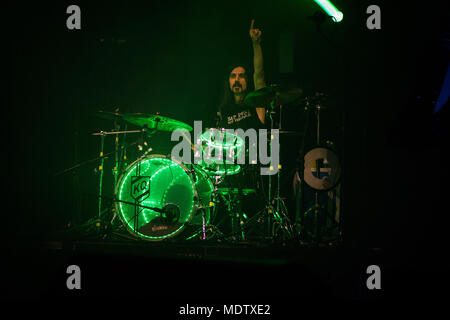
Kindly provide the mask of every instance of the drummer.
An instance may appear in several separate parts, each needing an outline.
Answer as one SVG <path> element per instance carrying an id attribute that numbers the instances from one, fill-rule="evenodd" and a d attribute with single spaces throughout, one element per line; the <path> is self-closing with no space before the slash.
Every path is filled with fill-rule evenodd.
<path id="1" fill-rule="evenodd" d="M 218 109 L 215 126 L 218 128 L 233 129 L 241 129 L 245 131 L 252 128 L 258 132 L 258 129 L 265 128 L 265 107 L 249 107 L 244 102 L 246 95 L 251 92 L 250 88 L 249 75 L 245 67 L 241 65 L 237 65 L 232 68 L 226 79 L 224 87 L 222 100 Z M 251 190 L 260 190 L 259 167 L 246 162 L 246 165 L 241 165 L 241 170 L 240 174 L 227 176 L 223 181 L 221 187 L 227 187 Z M 255 90 L 266 87 L 264 76 L 263 61 L 263 57 L 261 45 L 261 30 L 254 28 L 254 20 L 252 20 L 249 32 L 253 48 L 253 57 L 254 71 L 253 78 Z M 251 216 L 259 210 L 264 201 L 259 194 L 253 193 L 244 197 L 241 202 L 244 212 Z"/>
<path id="2" fill-rule="evenodd" d="M 227 76 L 225 83 L 222 100 L 219 106 L 217 114 L 217 121 L 216 125 L 221 128 L 234 129 L 240 128 L 244 130 L 251 128 L 257 129 L 263 127 L 265 120 L 265 107 L 258 108 L 245 106 L 244 101 L 245 97 L 249 91 L 249 83 L 247 70 L 243 66 L 239 65 L 234 67 Z M 263 59 L 261 44 L 261 30 L 254 28 L 254 20 L 252 20 L 249 32 L 251 38 L 253 49 L 253 54 L 254 72 L 253 76 L 255 91 L 266 86 L 264 78 Z"/>

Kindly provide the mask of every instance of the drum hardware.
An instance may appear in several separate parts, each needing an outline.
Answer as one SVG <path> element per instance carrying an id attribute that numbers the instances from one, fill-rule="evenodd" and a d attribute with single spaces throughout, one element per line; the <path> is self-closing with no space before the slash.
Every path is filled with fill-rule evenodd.
<path id="1" fill-rule="evenodd" d="M 101 132 L 101 140 L 100 155 L 100 159 L 99 174 L 100 172 L 99 179 L 99 189 L 98 196 L 99 194 L 98 201 L 98 218 L 100 219 L 102 213 L 101 208 L 102 210 L 102 195 L 103 179 L 103 175 L 104 169 L 103 171 L 104 163 L 103 153 L 104 145 L 104 139 L 105 135 Z"/>
<path id="2" fill-rule="evenodd" d="M 104 163 L 103 161 L 104 135 L 116 134 L 114 151 L 115 165 L 113 170 L 114 180 L 114 185 L 118 184 L 117 183 L 119 167 L 119 140 L 118 135 L 123 133 L 125 138 L 127 133 L 141 133 L 138 148 L 143 150 L 144 140 L 144 136 L 148 136 L 150 138 L 156 131 L 170 131 L 180 128 L 188 130 L 192 130 L 191 127 L 179 121 L 158 115 L 160 114 L 155 115 L 138 113 L 124 114 L 119 113 L 119 109 L 116 107 L 115 112 L 97 111 L 95 116 L 109 120 L 114 120 L 114 130 L 110 132 L 102 131 L 91 135 L 101 135 L 100 165 L 99 168 L 100 173 L 99 182 L 99 188 L 98 219 L 101 216 L 103 180 L 103 171 Z M 128 122 L 129 123 L 143 127 L 139 130 L 129 130 L 119 131 L 119 122 L 125 123 L 125 128 Z M 140 157 L 144 157 L 152 150 L 149 147 Z M 123 149 L 125 157 L 121 157 L 124 161 L 126 158 L 126 148 Z M 112 221 L 116 218 L 114 214 Z M 138 219 L 139 215 L 136 215 L 136 219 Z"/>
<path id="3" fill-rule="evenodd" d="M 273 241 L 280 240 L 289 240 L 294 239 L 295 235 L 294 232 L 294 228 L 287 214 L 288 211 L 283 199 L 284 198 L 274 198 L 272 202 L 268 205 L 260 212 L 254 216 L 249 219 L 244 226 L 245 230 L 248 231 L 257 230 L 257 228 L 267 223 L 267 219 L 265 215 L 265 210 L 268 210 L 269 215 L 273 215 L 273 220 L 271 224 L 269 232 L 269 236 L 267 236 L 267 230 L 258 233 L 262 233 L 266 234 L 265 239 Z M 280 209 L 276 210 L 275 209 L 278 203 Z"/>
<path id="4" fill-rule="evenodd" d="M 101 139 L 100 144 L 100 153 L 98 159 L 100 160 L 100 164 L 98 168 L 99 176 L 98 202 L 98 219 L 100 219 L 102 214 L 102 198 L 103 186 L 104 158 L 105 160 L 104 153 L 104 142 L 105 136 L 110 135 L 116 135 L 115 142 L 115 151 L 110 153 L 110 154 L 114 153 L 115 165 L 113 172 L 115 183 L 117 180 L 117 172 L 119 164 L 118 163 L 118 140 L 119 142 L 118 136 L 119 134 L 134 133 L 141 133 L 143 136 L 147 131 L 145 128 L 141 130 L 119 131 L 102 131 L 91 134 L 95 136 L 100 136 Z"/>
<path id="5" fill-rule="evenodd" d="M 304 176 L 304 157 L 305 141 L 306 135 L 308 131 L 310 122 L 310 112 L 306 112 L 314 109 L 310 105 L 314 103 L 308 96 L 302 99 L 304 110 L 304 118 L 303 131 L 301 137 L 301 142 L 299 150 L 297 154 L 296 162 L 297 164 L 294 175 L 293 187 L 296 201 L 296 215 L 294 227 L 299 237 L 302 233 L 302 217 L 304 213 L 303 205 L 304 198 L 303 194 Z"/>
<path id="6" fill-rule="evenodd" d="M 229 192 L 224 192 L 225 188 L 217 188 L 225 181 L 226 177 L 236 175 L 241 171 L 241 166 L 235 163 L 241 152 L 243 152 L 244 142 L 240 137 L 229 132 L 221 128 L 208 128 L 200 137 L 199 144 L 203 149 L 202 156 L 203 159 L 199 164 L 202 168 L 210 177 L 214 182 L 214 188 L 213 195 L 215 203 L 221 203 L 214 198 L 219 196 L 227 208 L 227 215 L 216 225 L 212 226 L 214 234 L 218 234 L 221 239 L 228 237 L 220 231 L 219 226 L 224 222 L 225 218 L 231 218 L 232 234 L 236 229 L 237 220 L 241 226 L 241 219 L 240 200 L 238 195 L 233 195 Z M 202 240 L 206 240 L 206 236 L 204 233 Z M 225 196 L 230 195 L 230 200 Z M 218 157 L 218 163 L 214 160 Z M 207 151 L 205 154 L 205 148 L 208 148 Z M 244 238 L 243 233 L 240 238 Z M 227 158 L 231 155 L 231 159 Z"/>
<path id="7" fill-rule="evenodd" d="M 114 208 L 111 210 L 113 213 L 113 218 L 109 222 L 105 222 L 104 218 L 104 214 L 110 211 L 110 208 L 105 208 L 102 212 L 102 219 L 93 219 L 87 224 L 84 226 L 95 224 L 97 228 L 95 233 L 96 235 L 103 234 L 102 239 L 105 239 L 112 232 L 119 236 L 123 237 L 125 235 L 114 232 L 113 223 L 117 215 Z M 117 199 L 102 195 L 101 198 L 104 200 L 108 200 L 114 205 L 119 202 L 158 212 L 160 217 L 168 223 L 172 223 L 177 214 L 173 214 L 171 208 L 166 206 L 162 208 L 152 207 L 139 204 L 135 204 L 134 202 L 130 202 L 122 200 L 117 200 Z M 135 219 L 134 215 L 131 219 Z M 123 225 L 118 226 L 122 227 Z"/>
<path id="8" fill-rule="evenodd" d="M 301 227 L 300 233 L 306 232 L 310 234 L 314 242 L 318 244 L 322 241 L 322 236 L 324 225 L 319 216 L 325 219 L 328 215 L 326 208 L 319 203 L 319 192 L 328 191 L 335 188 L 339 182 L 341 174 L 339 158 L 333 150 L 329 147 L 331 143 L 327 140 L 327 145 L 321 145 L 320 124 L 320 120 L 321 110 L 324 109 L 322 104 L 324 95 L 317 92 L 314 97 L 305 99 L 306 105 L 305 110 L 314 112 L 316 123 L 316 130 L 315 141 L 316 145 L 307 152 L 303 153 L 303 145 L 299 155 L 302 159 L 303 166 L 303 170 L 299 170 L 302 174 L 300 178 L 300 190 L 302 190 L 301 185 L 305 183 L 314 190 L 314 205 L 306 211 L 302 208 L 303 215 L 302 222 L 304 222 L 306 216 L 313 215 L 312 224 L 312 230 L 305 230 L 305 222 Z M 307 112 L 307 123 L 309 117 Z"/>
<path id="9" fill-rule="evenodd" d="M 119 167 L 119 137 L 117 133 L 114 142 L 114 143 L 115 164 L 113 169 L 114 181 L 114 186 L 117 182 L 118 173 Z M 117 131 L 121 128 L 120 127 L 118 123 L 118 119 L 116 118 L 114 121 L 114 130 Z M 119 112 L 119 108 L 116 108 L 115 112 Z"/>
<path id="10" fill-rule="evenodd" d="M 75 170 L 90 163 L 96 162 L 97 161 L 101 159 L 101 157 L 97 157 L 95 158 L 81 162 L 71 167 L 58 172 L 53 175 L 55 177 L 60 176 Z M 103 157 L 103 159 L 109 159 L 109 156 L 113 154 L 113 152 L 112 152 L 105 154 Z"/>
<path id="11" fill-rule="evenodd" d="M 206 211 L 207 207 L 199 204 L 196 204 L 196 211 L 201 211 L 202 215 L 202 235 L 201 240 L 206 240 L 206 230 L 207 222 Z M 197 177 L 195 173 L 195 169 L 193 165 L 191 163 L 191 170 L 186 170 L 186 173 L 193 176 L 194 180 L 197 180 Z M 214 195 L 211 195 L 211 198 L 209 203 L 208 206 L 209 207 L 213 206 Z M 211 180 L 210 183 L 212 183 Z M 195 197 L 194 200 L 196 200 Z"/>
<path id="12" fill-rule="evenodd" d="M 98 227 L 112 225 L 116 217 L 120 213 L 119 206 L 132 206 L 135 212 L 130 217 L 131 221 L 121 221 L 125 224 L 130 223 L 136 227 L 131 230 L 135 237 L 141 226 L 139 219 L 141 210 L 146 210 L 153 213 L 154 220 L 159 220 L 152 226 L 156 229 L 179 224 L 177 220 L 181 210 L 188 212 L 186 208 L 180 208 L 175 201 L 162 203 L 163 207 L 148 205 L 143 203 L 128 201 L 116 196 L 112 202 L 115 207 L 112 211 L 113 217 L 108 223 L 102 222 L 104 215 L 110 209 L 103 209 L 103 202 L 106 197 L 103 193 L 104 160 L 110 158 L 113 153 L 115 163 L 113 171 L 115 187 L 117 189 L 127 170 L 120 171 L 122 165 L 126 168 L 126 154 L 128 146 L 137 145 L 145 145 L 144 140 L 145 135 L 151 138 L 156 131 L 171 131 L 179 128 L 191 131 L 191 127 L 179 121 L 158 115 L 138 114 L 120 114 L 117 108 L 115 112 L 98 111 L 95 115 L 101 118 L 114 121 L 114 131 L 102 131 L 90 134 L 94 136 L 100 136 L 100 156 L 83 162 L 55 174 L 55 176 L 61 175 L 74 170 L 86 164 L 99 161 L 98 172 L 100 173 L 98 181 L 98 216 L 88 224 Z M 201 226 L 202 239 L 206 240 L 206 229 L 211 227 L 209 223 L 214 212 L 211 202 L 213 183 L 210 177 L 202 171 L 200 165 L 190 170 L 183 171 L 184 175 L 184 187 L 192 184 L 193 191 L 191 201 L 196 202 L 191 206 L 196 213 L 203 213 L 198 216 L 189 211 L 191 216 L 186 222 L 190 225 Z M 155 156 L 147 156 L 151 148 L 143 153 L 134 163 L 138 178 L 144 175 L 140 164 Z M 105 154 L 104 150 L 105 142 L 105 136 L 115 135 L 114 151 Z M 139 140 L 128 145 L 124 141 L 127 133 L 142 133 Z M 140 125 L 140 130 L 127 130 L 127 124 Z M 171 195 L 176 201 L 176 187 L 180 185 L 177 181 L 171 181 L 175 188 Z M 96 235 L 103 228 L 96 228 Z M 120 142 L 119 135 L 123 135 L 124 139 Z M 168 156 L 160 156 L 160 158 L 167 160 Z M 125 130 L 120 130 L 121 125 L 125 126 Z M 160 240 L 168 240 L 163 235 Z M 171 183 L 170 179 L 163 183 Z"/>
<path id="13" fill-rule="evenodd" d="M 144 136 L 147 135 L 149 139 L 150 138 L 152 137 L 154 133 L 158 130 L 159 121 L 159 117 L 157 122 L 156 120 L 154 130 L 153 128 L 150 132 L 148 127 L 148 123 L 144 123 L 143 128 L 142 128 L 138 147 L 141 152 L 143 149 L 142 145 L 144 145 Z M 138 208 L 141 207 L 137 205 L 139 201 L 135 198 L 135 204 L 134 209 L 135 213 L 133 217 L 135 221 L 134 222 L 134 231 L 136 234 L 137 230 L 136 228 L 139 226 L 139 213 Z M 137 163 L 136 176 L 138 181 L 141 174 L 140 166 L 141 162 L 139 160 Z M 140 159 L 144 159 L 147 155 L 150 150 L 151 152 L 151 149 L 147 149 L 140 157 Z M 159 211 L 153 210 L 154 211 L 158 212 Z"/>
<path id="14" fill-rule="evenodd" d="M 93 135 L 101 135 L 99 136 L 108 135 L 119 134 L 136 133 L 141 133 L 145 130 L 141 129 L 143 130 L 137 130 L 119 131 L 112 131 L 108 132 L 102 131 L 94 133 L 91 134 Z"/>
<path id="15" fill-rule="evenodd" d="M 246 104 L 254 107 L 263 106 L 268 107 L 267 111 L 270 121 L 270 130 L 275 129 L 274 120 L 273 116 L 276 114 L 277 107 L 279 111 L 278 131 L 282 131 L 282 114 L 283 104 L 288 104 L 298 99 L 302 95 L 302 90 L 297 88 L 292 88 L 288 89 L 277 85 L 272 85 L 267 87 L 257 90 L 247 95 L 245 99 Z M 289 224 L 289 227 L 277 228 L 289 238 L 293 236 L 289 220 L 286 220 L 287 216 L 285 212 L 286 206 L 281 207 L 280 186 L 280 177 L 281 165 L 277 171 L 277 182 L 276 193 L 274 197 L 272 195 L 272 175 L 268 175 L 268 193 L 266 206 L 254 217 L 253 221 L 259 221 L 259 216 L 266 215 L 266 230 L 263 238 L 270 240 L 274 240 L 276 236 L 275 225 L 284 226 Z M 272 135 L 269 141 L 269 150 L 272 151 Z M 281 153 L 280 146 L 279 153 Z"/>
<path id="16" fill-rule="evenodd" d="M 246 240 L 244 229 L 244 225 L 247 219 L 246 213 L 242 211 L 242 198 L 247 195 L 252 193 L 256 193 L 256 189 L 229 188 L 218 188 L 217 193 L 222 199 L 225 204 L 227 209 L 228 217 L 231 221 L 231 234 L 227 237 L 233 241 L 239 241 Z"/>
<path id="17" fill-rule="evenodd" d="M 127 147 L 136 144 L 144 149 L 146 135 L 150 138 L 158 131 L 171 131 L 179 128 L 191 131 L 191 127 L 175 120 L 160 116 L 140 113 L 130 114 L 120 114 L 117 108 L 115 113 L 99 112 L 99 117 L 114 120 L 114 130 L 109 132 L 103 131 L 92 134 L 101 136 L 100 147 L 100 156 L 87 162 L 99 161 L 99 204 L 98 219 L 103 218 L 105 210 L 102 211 L 103 187 L 103 170 L 104 160 L 110 158 L 114 152 L 114 205 L 113 216 L 108 225 L 113 225 L 116 216 L 121 220 L 121 227 L 127 230 L 136 239 L 156 241 L 167 241 L 175 239 L 190 239 L 197 238 L 203 241 L 216 237 L 218 240 L 245 241 L 248 237 L 247 231 L 252 231 L 256 223 L 264 227 L 261 237 L 271 240 L 278 238 L 286 240 L 294 237 L 293 227 L 287 215 L 287 208 L 280 194 L 280 167 L 276 177 L 268 176 L 268 193 L 264 209 L 248 219 L 242 209 L 242 201 L 245 196 L 257 192 L 254 188 L 226 188 L 223 183 L 228 176 L 248 173 L 236 169 L 235 163 L 228 162 L 227 156 L 222 164 L 214 163 L 209 167 L 203 163 L 188 166 L 171 159 L 164 155 L 147 155 L 152 149 L 145 150 L 128 167 L 125 162 Z M 282 131 L 282 112 L 284 104 L 288 104 L 299 100 L 301 89 L 287 89 L 274 85 L 249 94 L 246 103 L 258 103 L 258 106 L 268 106 L 267 111 L 271 130 L 278 129 L 280 134 L 305 136 L 296 131 Z M 325 170 L 332 170 L 333 162 L 331 153 L 325 147 L 304 155 L 303 160 L 310 159 L 315 163 L 315 170 L 309 170 L 310 174 L 320 179 Z M 215 129 L 221 132 L 225 140 L 217 144 L 214 140 L 207 139 L 200 145 L 204 147 L 209 142 L 208 147 L 236 158 L 241 151 L 238 139 L 232 139 L 229 147 L 226 143 L 226 132 Z M 133 183 L 145 181 L 148 190 L 143 187 L 142 198 L 133 199 L 131 196 Z M 104 155 L 104 138 L 109 135 L 115 135 L 114 151 Z M 127 146 L 124 141 L 127 133 L 140 133 L 140 138 L 135 142 Z M 212 223 L 217 213 L 219 203 L 224 203 L 227 213 L 217 222 Z M 315 107 L 317 121 L 316 142 L 320 143 L 320 113 L 321 105 Z M 231 223 L 231 233 L 224 234 L 219 227 L 226 221 Z M 315 206 L 303 214 L 320 210 L 318 193 L 320 189 L 316 191 Z M 313 233 L 320 236 L 320 222 L 315 214 Z M 129 124 L 140 126 L 139 130 L 126 130 Z M 274 114 L 279 116 L 278 126 L 275 125 Z M 82 163 L 61 173 L 61 174 L 79 167 Z M 324 161 L 314 158 L 323 154 Z M 315 100 L 306 98 L 305 101 L 312 104 Z M 201 138 L 210 137 L 206 133 L 202 133 Z M 273 142 L 270 138 L 269 145 L 270 153 Z M 332 186 L 335 180 L 329 179 Z M 309 182 L 308 177 L 302 181 Z M 119 130 L 123 124 L 125 129 Z M 192 150 L 194 145 L 190 142 Z M 124 138 L 119 140 L 119 135 Z"/>

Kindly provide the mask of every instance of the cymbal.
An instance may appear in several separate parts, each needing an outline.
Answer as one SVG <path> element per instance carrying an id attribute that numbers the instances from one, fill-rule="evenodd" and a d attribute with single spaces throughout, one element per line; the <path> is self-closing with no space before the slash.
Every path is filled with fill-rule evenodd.
<path id="1" fill-rule="evenodd" d="M 108 120 L 114 120 L 121 119 L 122 118 L 122 114 L 114 112 L 110 112 L 101 110 L 94 112 L 94 115 L 100 118 Z"/>
<path id="2" fill-rule="evenodd" d="M 276 85 L 268 86 L 252 92 L 247 95 L 244 101 L 248 106 L 255 107 L 264 107 L 269 106 L 274 99 L 278 97 L 278 103 L 282 105 L 288 103 L 292 102 L 299 98 L 302 94 L 302 89 L 296 88 L 286 88 Z"/>
<path id="3" fill-rule="evenodd" d="M 192 132 L 193 128 L 187 124 L 180 121 L 159 115 L 142 113 L 129 113 L 122 116 L 124 120 L 134 125 L 143 127 L 146 126 L 150 129 L 154 129 L 162 131 L 173 131 L 177 129 L 184 129 Z"/>
<path id="4" fill-rule="evenodd" d="M 240 194 L 247 195 L 249 194 L 256 193 L 256 189 L 249 189 L 231 188 L 224 187 L 222 188 L 218 188 L 217 191 L 220 194 Z"/>
<path id="5" fill-rule="evenodd" d="M 302 135 L 303 133 L 297 131 L 285 130 L 280 130 L 277 132 L 281 135 Z M 272 131 L 268 129 L 267 134 L 268 137 L 272 135 Z M 277 128 L 273 128 L 272 130 L 274 129 L 278 130 Z"/>
<path id="6" fill-rule="evenodd" d="M 302 133 L 295 131 L 291 131 L 281 130 L 280 129 L 279 134 L 295 135 L 302 135 Z"/>

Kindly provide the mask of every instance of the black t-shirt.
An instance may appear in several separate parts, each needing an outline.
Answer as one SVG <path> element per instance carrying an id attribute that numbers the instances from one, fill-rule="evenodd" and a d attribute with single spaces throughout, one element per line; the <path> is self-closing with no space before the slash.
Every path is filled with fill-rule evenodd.
<path id="1" fill-rule="evenodd" d="M 260 121 L 256 112 L 256 108 L 252 107 L 249 107 L 244 104 L 230 104 L 222 107 L 221 113 L 222 119 L 218 125 L 222 128 L 231 129 L 235 129 L 240 128 L 246 130 L 250 128 L 254 128 L 256 130 L 263 127 L 263 125 Z"/>

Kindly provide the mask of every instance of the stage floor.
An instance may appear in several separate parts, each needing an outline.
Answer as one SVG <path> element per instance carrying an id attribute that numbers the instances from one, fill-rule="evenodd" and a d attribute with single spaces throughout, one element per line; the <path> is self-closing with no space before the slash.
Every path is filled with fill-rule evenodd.
<path id="1" fill-rule="evenodd" d="M 68 239 L 60 240 L 52 240 L 23 242 L 10 249 L 10 262 L 5 283 L 9 297 L 27 297 L 31 298 L 52 297 L 60 298 L 71 297 L 94 297 L 105 298 L 132 297 L 140 299 L 151 297 L 169 299 L 178 303 L 202 300 L 237 303 L 243 299 L 274 299 L 286 301 L 293 299 L 348 299 L 352 300 L 379 299 L 394 297 L 405 292 L 410 295 L 424 287 L 425 282 L 416 281 L 416 285 L 411 285 L 410 278 L 418 274 L 422 276 L 420 266 L 409 263 L 409 256 L 405 252 L 384 250 L 380 248 L 365 249 L 347 248 L 340 246 L 315 246 L 292 242 L 274 244 L 252 243 L 218 243 L 213 241 L 181 243 L 159 242 Z M 370 265 L 378 265 L 382 273 L 382 290 L 369 290 L 366 283 L 370 275 L 367 270 Z M 69 290 L 66 283 L 69 276 L 67 267 L 77 265 L 81 271 L 81 290 Z"/>

